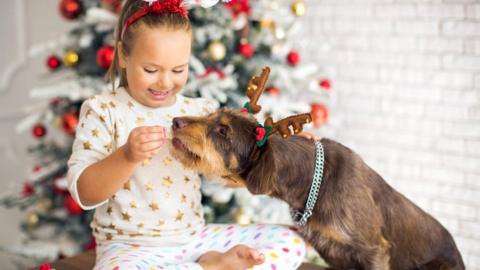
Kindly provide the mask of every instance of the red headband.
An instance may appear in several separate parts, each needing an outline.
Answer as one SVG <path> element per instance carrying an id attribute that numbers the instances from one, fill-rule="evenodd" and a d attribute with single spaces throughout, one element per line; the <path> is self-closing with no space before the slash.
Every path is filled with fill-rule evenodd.
<path id="1" fill-rule="evenodd" d="M 151 13 L 159 14 L 166 13 L 177 13 L 186 18 L 188 17 L 188 12 L 186 8 L 182 5 L 182 0 L 163 0 L 161 4 L 159 0 L 143 0 L 146 2 L 144 7 L 135 12 L 132 16 L 128 18 L 128 19 L 124 25 L 121 34 L 121 40 L 123 40 L 123 37 L 129 26 L 131 25 L 139 19 L 144 16 Z"/>

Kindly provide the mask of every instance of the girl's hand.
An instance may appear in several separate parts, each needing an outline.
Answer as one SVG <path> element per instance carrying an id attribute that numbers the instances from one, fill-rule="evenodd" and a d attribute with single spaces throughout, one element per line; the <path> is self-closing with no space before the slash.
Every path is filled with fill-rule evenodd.
<path id="1" fill-rule="evenodd" d="M 321 137 L 312 133 L 306 132 L 301 132 L 296 135 L 309 139 L 315 140 L 315 141 L 317 140 L 321 140 Z"/>
<path id="2" fill-rule="evenodd" d="M 157 154 L 166 141 L 166 128 L 159 126 L 145 126 L 143 127 L 138 127 L 132 130 L 130 134 L 126 144 L 124 146 L 125 156 L 127 160 L 133 163 L 138 163 L 143 161 Z"/>

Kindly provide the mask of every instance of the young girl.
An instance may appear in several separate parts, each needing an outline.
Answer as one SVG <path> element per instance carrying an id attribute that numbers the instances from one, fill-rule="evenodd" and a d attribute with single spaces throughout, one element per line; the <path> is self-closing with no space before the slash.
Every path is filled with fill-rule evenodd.
<path id="1" fill-rule="evenodd" d="M 98 95 L 86 100 L 81 108 L 80 121 L 69 162 L 68 180 L 70 192 L 83 209 L 96 209 L 91 225 L 97 244 L 95 269 L 181 269 L 230 270 L 251 268 L 258 269 L 295 269 L 301 264 L 305 251 L 305 244 L 294 232 L 279 226 L 255 225 L 205 225 L 203 217 L 199 177 L 193 172 L 186 169 L 171 157 L 165 144 L 167 140 L 166 129 L 170 127 L 173 116 L 198 115 L 212 111 L 213 107 L 206 100 L 187 98 L 179 94 L 186 83 L 188 75 L 188 65 L 192 40 L 191 26 L 185 9 L 179 0 L 128 0 L 124 5 L 116 31 L 115 58 L 109 72 L 112 82 L 119 75 L 121 84 L 111 92 Z"/>

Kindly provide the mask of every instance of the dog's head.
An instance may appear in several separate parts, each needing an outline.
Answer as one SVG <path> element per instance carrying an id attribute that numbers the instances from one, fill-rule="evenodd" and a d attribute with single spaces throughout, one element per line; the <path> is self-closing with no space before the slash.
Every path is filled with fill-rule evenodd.
<path id="1" fill-rule="evenodd" d="M 262 147 L 257 147 L 255 129 L 259 125 L 255 118 L 249 114 L 229 109 L 222 109 L 203 117 L 178 117 L 173 119 L 172 127 L 173 135 L 171 149 L 172 155 L 185 166 L 207 176 L 220 177 L 227 181 L 244 184 L 253 194 L 268 194 L 274 189 L 275 169 L 275 163 L 269 143 Z"/>

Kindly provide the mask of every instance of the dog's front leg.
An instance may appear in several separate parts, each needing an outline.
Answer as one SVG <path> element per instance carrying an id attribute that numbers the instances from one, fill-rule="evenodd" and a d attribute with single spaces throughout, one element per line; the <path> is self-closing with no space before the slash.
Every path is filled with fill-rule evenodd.
<path id="1" fill-rule="evenodd" d="M 364 269 L 379 270 L 390 270 L 390 264 L 389 262 L 391 257 L 382 250 L 378 250 L 371 258 L 371 266 Z"/>

